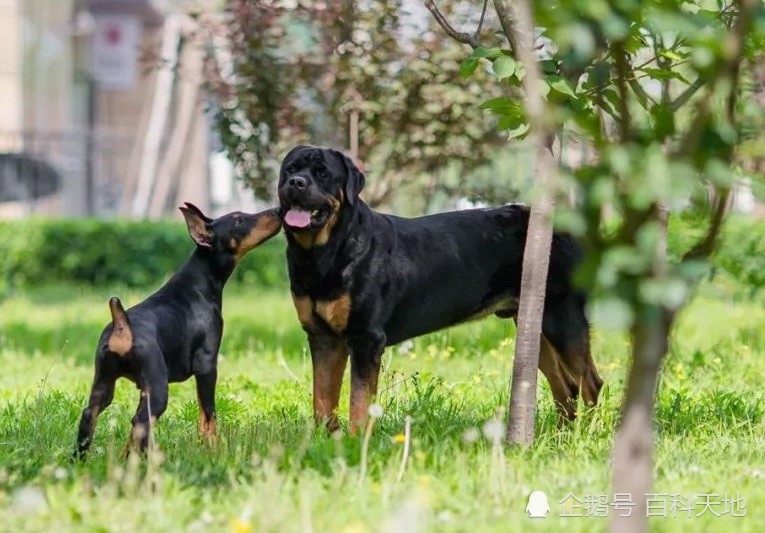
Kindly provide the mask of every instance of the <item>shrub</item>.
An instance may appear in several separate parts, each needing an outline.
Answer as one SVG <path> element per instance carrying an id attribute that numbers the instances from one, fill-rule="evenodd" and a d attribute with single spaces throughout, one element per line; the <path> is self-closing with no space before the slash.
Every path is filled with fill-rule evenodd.
<path id="1" fill-rule="evenodd" d="M 115 284 L 138 287 L 155 285 L 174 271 L 193 250 L 193 245 L 182 223 L 167 221 L 160 222 L 108 221 L 90 219 L 74 220 L 32 220 L 0 223 L 0 292 L 11 287 L 22 287 L 57 282 L 98 285 Z M 284 239 L 276 237 L 246 256 L 235 272 L 234 279 L 269 286 L 286 285 L 286 269 L 284 257 Z"/>
<path id="2" fill-rule="evenodd" d="M 118 220 L 107 221 L 90 219 L 70 220 L 51 220 L 34 219 L 25 221 L 0 222 L 0 294 L 10 287 L 20 287 L 51 283 L 82 283 L 94 285 L 120 284 L 132 287 L 155 286 L 173 272 L 190 253 L 193 247 L 183 223 L 170 221 L 142 222 Z M 716 270 L 728 273 L 753 294 L 765 286 L 765 221 L 734 215 L 726 222 L 717 251 L 712 259 Z M 235 271 L 233 279 L 267 287 L 283 287 L 287 284 L 284 237 L 277 236 L 249 254 Z M 704 234 L 706 221 L 689 214 L 671 217 L 668 239 L 670 257 L 678 257 Z"/>

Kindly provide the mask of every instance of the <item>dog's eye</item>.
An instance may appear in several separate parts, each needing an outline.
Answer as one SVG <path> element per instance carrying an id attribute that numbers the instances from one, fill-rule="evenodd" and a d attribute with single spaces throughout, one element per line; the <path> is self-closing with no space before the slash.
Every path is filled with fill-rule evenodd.
<path id="1" fill-rule="evenodd" d="M 320 169 L 319 171 L 318 169 L 317 176 L 321 179 L 327 179 L 329 176 L 328 172 L 326 170 L 322 169 Z"/>
<path id="2" fill-rule="evenodd" d="M 288 174 L 294 174 L 297 170 L 295 166 L 293 165 L 289 165 L 285 168 L 285 172 Z"/>

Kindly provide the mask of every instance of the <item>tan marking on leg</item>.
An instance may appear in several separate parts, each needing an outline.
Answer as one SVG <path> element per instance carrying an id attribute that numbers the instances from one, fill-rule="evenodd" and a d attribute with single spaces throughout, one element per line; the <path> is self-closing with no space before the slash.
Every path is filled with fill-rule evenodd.
<path id="1" fill-rule="evenodd" d="M 305 330 L 309 331 L 314 328 L 313 315 L 313 304 L 311 300 L 308 296 L 297 296 L 291 291 L 294 306 L 297 312 L 299 321 Z"/>
<path id="2" fill-rule="evenodd" d="M 576 417 L 575 407 L 576 409 L 574 394 L 565 375 L 557 353 L 553 347 L 543 334 L 541 339 L 539 363 L 539 368 L 548 380 L 556 407 L 560 415 L 568 419 L 572 419 Z"/>
<path id="3" fill-rule="evenodd" d="M 313 371 L 313 403 L 314 415 L 317 425 L 324 424 L 330 432 L 336 431 L 339 427 L 336 411 L 339 401 L 343 377 L 348 359 L 348 349 L 343 339 L 338 337 L 316 336 L 310 338 Z"/>
<path id="4" fill-rule="evenodd" d="M 342 333 L 346 329 L 351 309 L 351 296 L 347 293 L 334 300 L 330 301 L 317 301 L 315 305 L 315 312 L 320 317 L 337 333 Z"/>
<path id="5" fill-rule="evenodd" d="M 215 416 L 208 418 L 204 410 L 199 396 L 197 395 L 198 406 L 199 410 L 198 425 L 198 434 L 209 444 L 217 444 L 217 421 Z"/>
<path id="6" fill-rule="evenodd" d="M 374 371 L 374 375 L 364 379 L 352 377 L 351 383 L 350 406 L 350 415 L 349 434 L 356 435 L 364 431 L 367 422 L 369 407 L 376 397 L 379 373 Z"/>

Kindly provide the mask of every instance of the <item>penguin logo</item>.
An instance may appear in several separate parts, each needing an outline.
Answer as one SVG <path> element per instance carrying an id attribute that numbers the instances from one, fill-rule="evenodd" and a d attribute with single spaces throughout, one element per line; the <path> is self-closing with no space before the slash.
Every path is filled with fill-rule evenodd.
<path id="1" fill-rule="evenodd" d="M 550 511 L 550 509 L 546 494 L 542 491 L 533 491 L 529 496 L 528 503 L 525 510 L 531 518 L 545 518 Z"/>

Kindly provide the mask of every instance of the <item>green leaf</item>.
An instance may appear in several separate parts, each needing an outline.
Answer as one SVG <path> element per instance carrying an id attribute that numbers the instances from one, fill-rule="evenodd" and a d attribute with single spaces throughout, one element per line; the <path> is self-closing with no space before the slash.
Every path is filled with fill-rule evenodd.
<path id="1" fill-rule="evenodd" d="M 482 46 L 478 46 L 472 53 L 470 57 L 478 59 L 479 58 L 494 59 L 502 55 L 502 50 L 499 48 L 489 48 Z"/>
<path id="2" fill-rule="evenodd" d="M 507 97 L 502 97 L 497 97 L 483 102 L 479 107 L 493 112 L 500 115 L 515 116 L 522 116 L 520 105 Z"/>
<path id="3" fill-rule="evenodd" d="M 665 57 L 674 61 L 682 61 L 688 54 L 684 52 L 681 56 L 677 51 L 671 50 L 664 50 L 659 54 Z"/>
<path id="4" fill-rule="evenodd" d="M 691 83 L 683 76 L 679 72 L 667 69 L 651 68 L 644 68 L 639 70 L 643 72 L 648 76 L 653 79 L 659 80 L 676 79 L 681 81 L 687 84 Z"/>
<path id="5" fill-rule="evenodd" d="M 468 78 L 476 69 L 480 61 L 477 58 L 469 57 L 463 60 L 460 66 L 460 75 L 464 78 Z"/>
<path id="6" fill-rule="evenodd" d="M 551 89 L 563 94 L 569 96 L 573 98 L 577 98 L 576 94 L 570 83 L 564 78 L 560 76 L 547 76 L 547 82 Z"/>
<path id="7" fill-rule="evenodd" d="M 606 297 L 596 299 L 592 302 L 589 311 L 593 321 L 600 328 L 614 330 L 624 329 L 628 327 L 633 323 L 634 315 L 631 306 L 625 301 L 616 297 Z"/>
<path id="8" fill-rule="evenodd" d="M 511 76 L 515 73 L 516 65 L 515 61 L 510 57 L 505 55 L 501 55 L 493 61 L 493 69 L 494 73 L 498 79 L 502 79 L 507 78 Z"/>
<path id="9" fill-rule="evenodd" d="M 525 138 L 530 129 L 530 125 L 528 123 L 524 123 L 516 128 L 508 130 L 508 139 L 521 139 Z"/>

